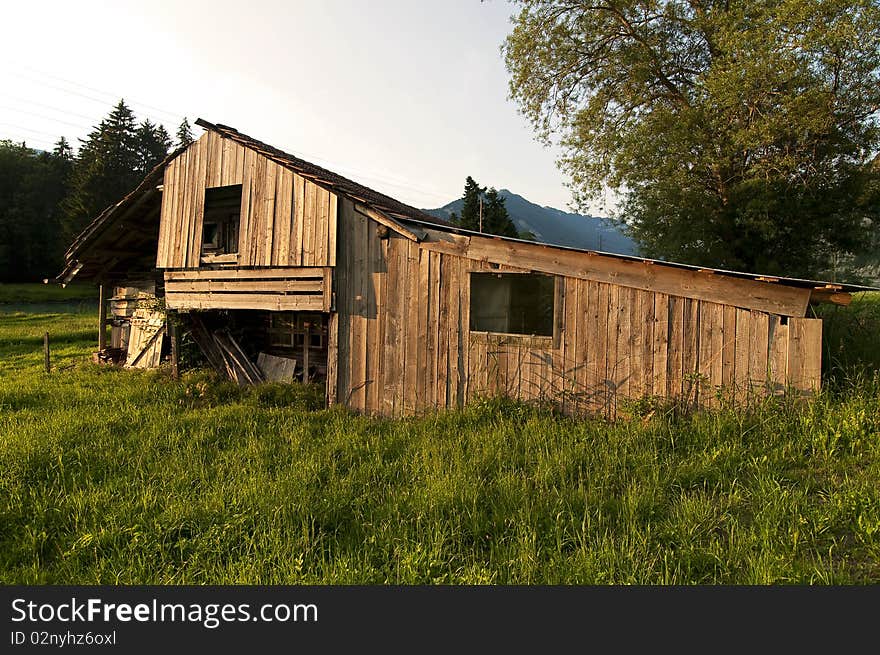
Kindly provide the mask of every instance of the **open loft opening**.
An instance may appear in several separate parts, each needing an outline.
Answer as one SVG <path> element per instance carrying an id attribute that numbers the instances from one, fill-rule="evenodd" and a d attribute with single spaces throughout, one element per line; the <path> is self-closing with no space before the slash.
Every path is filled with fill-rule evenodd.
<path id="1" fill-rule="evenodd" d="M 239 229 L 241 212 L 242 184 L 219 187 L 205 189 L 204 211 L 201 252 L 203 258 L 214 259 L 224 255 L 234 255 L 238 253 Z"/>

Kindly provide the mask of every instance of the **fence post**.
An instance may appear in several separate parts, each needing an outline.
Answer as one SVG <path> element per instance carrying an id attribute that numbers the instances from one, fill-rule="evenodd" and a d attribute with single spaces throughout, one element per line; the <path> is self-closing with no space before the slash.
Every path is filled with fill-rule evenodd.
<path id="1" fill-rule="evenodd" d="M 98 346 L 98 351 L 103 351 L 106 347 L 106 309 L 105 288 L 102 283 L 99 287 L 99 323 Z"/>

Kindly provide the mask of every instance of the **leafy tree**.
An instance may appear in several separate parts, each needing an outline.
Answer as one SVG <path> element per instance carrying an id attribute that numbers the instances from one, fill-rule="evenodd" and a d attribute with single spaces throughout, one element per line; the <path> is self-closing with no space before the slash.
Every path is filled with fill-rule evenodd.
<path id="1" fill-rule="evenodd" d="M 178 147 L 188 145 L 194 141 L 192 130 L 187 118 L 185 116 L 177 130 L 176 136 Z"/>
<path id="2" fill-rule="evenodd" d="M 59 237 L 60 212 L 59 204 L 64 196 L 71 163 L 69 146 L 62 138 L 52 153 L 34 151 L 23 144 L 15 144 L 9 141 L 0 141 L 0 281 L 34 281 L 57 274 L 60 257 L 67 244 Z"/>
<path id="3" fill-rule="evenodd" d="M 559 165 L 569 175 L 575 202 L 581 210 L 607 185 L 623 194 L 621 214 L 647 254 L 700 264 L 795 275 L 817 275 L 841 252 L 859 252 L 878 217 L 876 170 L 866 165 L 880 145 L 880 7 L 877 0 L 599 0 L 592 2 L 560 0 L 517 0 L 521 7 L 503 47 L 512 96 L 545 143 L 558 136 L 564 152 Z"/>
<path id="4" fill-rule="evenodd" d="M 481 187 L 471 176 L 467 176 L 462 199 L 462 207 L 460 216 L 452 213 L 450 217 L 451 222 L 465 229 L 504 236 L 518 237 L 518 233 L 507 213 L 504 198 L 493 188 Z"/>

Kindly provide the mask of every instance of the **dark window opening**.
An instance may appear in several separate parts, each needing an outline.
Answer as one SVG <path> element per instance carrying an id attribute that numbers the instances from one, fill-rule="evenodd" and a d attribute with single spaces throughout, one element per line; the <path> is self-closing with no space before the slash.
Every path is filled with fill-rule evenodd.
<path id="1" fill-rule="evenodd" d="M 498 273 L 471 273 L 470 296 L 470 329 L 476 331 L 543 336 L 553 336 L 554 314 L 555 281 L 553 276 L 540 274 Z"/>
<path id="2" fill-rule="evenodd" d="M 202 242 L 202 255 L 234 254 L 238 252 L 238 238 L 242 189 L 242 185 L 233 185 L 206 189 L 205 196 Z"/>

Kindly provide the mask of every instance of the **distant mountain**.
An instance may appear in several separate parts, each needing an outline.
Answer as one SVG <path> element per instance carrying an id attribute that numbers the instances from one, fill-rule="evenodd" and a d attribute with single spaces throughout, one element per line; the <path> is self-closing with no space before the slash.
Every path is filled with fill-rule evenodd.
<path id="1" fill-rule="evenodd" d="M 519 232 L 528 231 L 533 233 L 538 241 L 550 244 L 629 255 L 638 255 L 638 244 L 621 231 L 621 228 L 604 218 L 565 212 L 556 208 L 539 206 L 506 189 L 502 189 L 498 193 L 504 198 L 508 213 Z M 441 219 L 447 220 L 452 212 L 460 213 L 463 201 L 459 198 L 439 208 L 422 210 Z"/>

